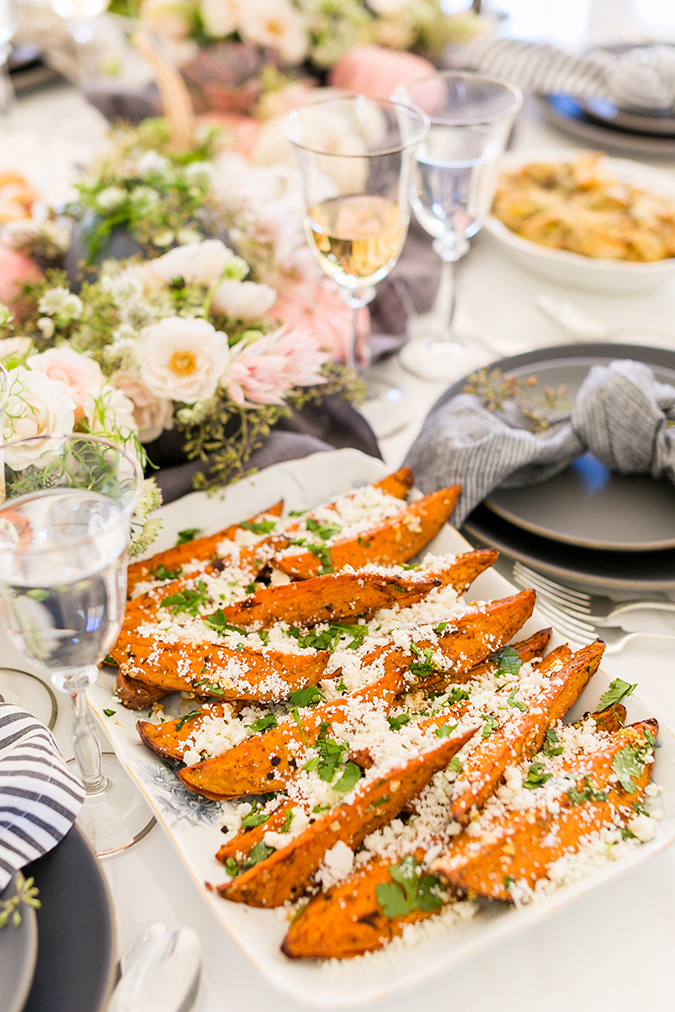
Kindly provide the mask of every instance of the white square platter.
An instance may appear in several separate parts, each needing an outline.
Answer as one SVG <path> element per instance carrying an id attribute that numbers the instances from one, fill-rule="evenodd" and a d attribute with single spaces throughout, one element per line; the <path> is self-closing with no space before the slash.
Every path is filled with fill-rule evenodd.
<path id="1" fill-rule="evenodd" d="M 654 839 L 584 879 L 562 888 L 546 899 L 518 910 L 496 902 L 481 904 L 479 914 L 409 948 L 397 947 L 354 960 L 324 963 L 288 960 L 278 949 L 287 927 L 274 911 L 265 911 L 227 902 L 205 888 L 204 882 L 220 883 L 226 874 L 214 855 L 223 839 L 217 821 L 217 805 L 187 791 L 180 782 L 139 739 L 134 724 L 144 714 L 125 710 L 113 696 L 114 674 L 104 668 L 98 682 L 89 692 L 89 700 L 122 763 L 145 794 L 159 822 L 178 851 L 204 901 L 210 904 L 223 926 L 270 983 L 299 1001 L 323 1008 L 342 1008 L 380 999 L 440 973 L 500 941 L 516 935 L 667 847 L 675 840 L 675 736 L 661 723 L 653 778 L 664 788 L 660 800 L 664 814 Z M 283 496 L 287 509 L 307 509 L 329 498 L 382 477 L 388 471 L 384 464 L 355 450 L 345 449 L 274 465 L 215 494 L 193 493 L 160 509 L 164 527 L 150 554 L 175 544 L 177 532 L 185 527 L 200 527 L 206 535 L 260 511 Z M 466 598 L 490 600 L 514 594 L 515 588 L 491 569 L 480 576 Z M 593 709 L 610 682 L 602 671 L 597 673 L 566 719 L 573 720 Z M 436 553 L 460 553 L 472 547 L 447 524 L 427 548 Z M 630 722 L 653 716 L 636 696 L 626 701 Z M 523 629 L 526 635 L 548 624 L 536 614 Z M 103 715 L 104 707 L 116 710 L 113 717 Z M 551 644 L 563 642 L 555 634 Z"/>

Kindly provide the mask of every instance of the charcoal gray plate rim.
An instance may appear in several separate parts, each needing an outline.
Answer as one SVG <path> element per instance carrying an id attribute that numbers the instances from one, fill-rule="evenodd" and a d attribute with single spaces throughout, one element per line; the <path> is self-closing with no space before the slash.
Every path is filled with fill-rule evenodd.
<path id="1" fill-rule="evenodd" d="M 596 146 L 617 151 L 647 154 L 657 157 L 672 157 L 675 152 L 675 137 L 667 137 L 629 132 L 609 125 L 605 125 L 590 117 L 573 96 L 553 94 L 549 95 L 537 95 L 536 99 L 546 120 L 559 128 Z M 560 107 L 562 101 L 571 111 L 563 111 Z"/>
<path id="2" fill-rule="evenodd" d="M 608 472 L 598 461 L 584 463 L 581 457 L 577 462 L 557 476 L 530 489 L 496 490 L 485 498 L 483 505 L 515 526 L 548 539 L 570 545 L 607 551 L 630 552 L 656 551 L 675 548 L 675 488 L 668 482 L 657 482 L 647 476 L 609 476 L 609 491 L 594 498 L 584 494 L 583 487 L 589 483 L 587 479 L 578 479 L 579 472 Z M 615 346 L 610 354 L 600 355 L 592 354 L 593 345 L 578 347 L 573 354 L 556 359 L 544 358 L 537 352 L 528 353 L 529 359 L 518 368 L 511 359 L 506 372 L 550 370 L 543 380 L 549 386 L 570 385 L 569 371 L 578 367 L 584 370 L 618 357 Z M 555 504 L 566 503 L 585 515 L 589 530 L 586 535 L 580 533 Z M 671 358 L 670 365 L 649 361 L 661 381 L 675 385 L 675 352 L 660 348 Z M 648 513 L 641 517 L 652 534 L 651 538 L 641 534 L 634 521 L 639 509 Z M 528 512 L 527 500 L 528 496 L 536 500 Z M 541 509 L 541 518 L 537 517 L 535 506 Z M 622 356 L 642 359 L 645 355 Z M 627 531 L 622 537 L 611 533 Z M 590 517 L 588 507 L 592 500 L 592 511 Z"/>
<path id="3" fill-rule="evenodd" d="M 32 984 L 23 1012 L 106 1012 L 116 970 L 116 940 L 112 901 L 106 879 L 93 851 L 78 827 L 74 825 L 60 843 L 51 851 L 27 867 L 25 875 L 34 875 L 43 905 L 37 913 L 38 957 Z"/>
<path id="4" fill-rule="evenodd" d="M 34 909 L 22 905 L 20 909 L 22 921 L 17 928 L 10 923 L 0 930 L 0 1008 L 5 1012 L 21 1012 L 32 982 L 35 970 L 38 951 L 38 935 L 36 914 Z M 15 894 L 15 875 L 0 896 L 9 899 Z"/>
<path id="5" fill-rule="evenodd" d="M 599 587 L 614 587 L 618 589 L 663 590 L 675 587 L 675 549 L 629 552 L 608 551 L 565 544 L 548 539 L 519 528 L 493 513 L 480 504 L 464 522 L 464 529 L 469 536 L 494 547 L 511 557 L 556 576 Z M 488 367 L 506 370 L 535 362 L 584 356 L 632 358 L 666 368 L 673 368 L 675 353 L 667 349 L 604 342 L 555 346 L 495 361 Z M 432 413 L 460 390 L 464 383 L 464 379 L 450 387 L 432 407 Z"/>

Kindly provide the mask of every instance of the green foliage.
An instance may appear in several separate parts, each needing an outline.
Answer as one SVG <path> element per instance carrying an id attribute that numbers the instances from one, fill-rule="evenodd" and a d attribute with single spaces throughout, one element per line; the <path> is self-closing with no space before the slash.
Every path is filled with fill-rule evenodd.
<path id="1" fill-rule="evenodd" d="M 391 865 L 389 870 L 393 883 L 381 883 L 376 886 L 376 897 L 385 917 L 392 919 L 399 916 L 404 916 L 415 910 L 432 912 L 440 907 L 443 901 L 443 892 L 440 880 L 437 876 L 424 872 L 422 864 L 414 855 L 407 855 L 396 865 Z"/>

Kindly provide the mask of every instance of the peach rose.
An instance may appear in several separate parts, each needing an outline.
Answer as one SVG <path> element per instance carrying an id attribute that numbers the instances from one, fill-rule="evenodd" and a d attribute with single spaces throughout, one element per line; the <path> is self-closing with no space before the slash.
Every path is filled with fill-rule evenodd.
<path id="1" fill-rule="evenodd" d="M 105 378 L 98 364 L 86 354 L 80 354 L 67 345 L 62 345 L 30 358 L 27 364 L 30 369 L 41 372 L 51 380 L 64 385 L 76 406 L 76 417 L 81 419 L 85 402 L 90 395 L 99 391 L 105 382 Z"/>
<path id="2" fill-rule="evenodd" d="M 143 443 L 148 443 L 156 439 L 165 430 L 173 428 L 173 409 L 172 402 L 168 399 L 158 397 L 149 390 L 139 377 L 131 373 L 119 371 L 113 375 L 112 382 L 115 388 L 122 391 L 133 404 L 133 416 L 138 429 L 139 440 Z"/>

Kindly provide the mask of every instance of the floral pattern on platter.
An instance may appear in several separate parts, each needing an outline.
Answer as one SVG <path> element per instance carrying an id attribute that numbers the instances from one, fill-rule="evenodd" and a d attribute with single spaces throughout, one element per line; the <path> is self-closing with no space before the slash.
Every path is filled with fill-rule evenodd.
<path id="1" fill-rule="evenodd" d="M 128 763 L 130 771 L 139 779 L 171 828 L 184 820 L 193 825 L 219 826 L 222 806 L 218 801 L 210 801 L 188 790 L 176 776 L 160 764 L 149 760 L 133 760 Z"/>

